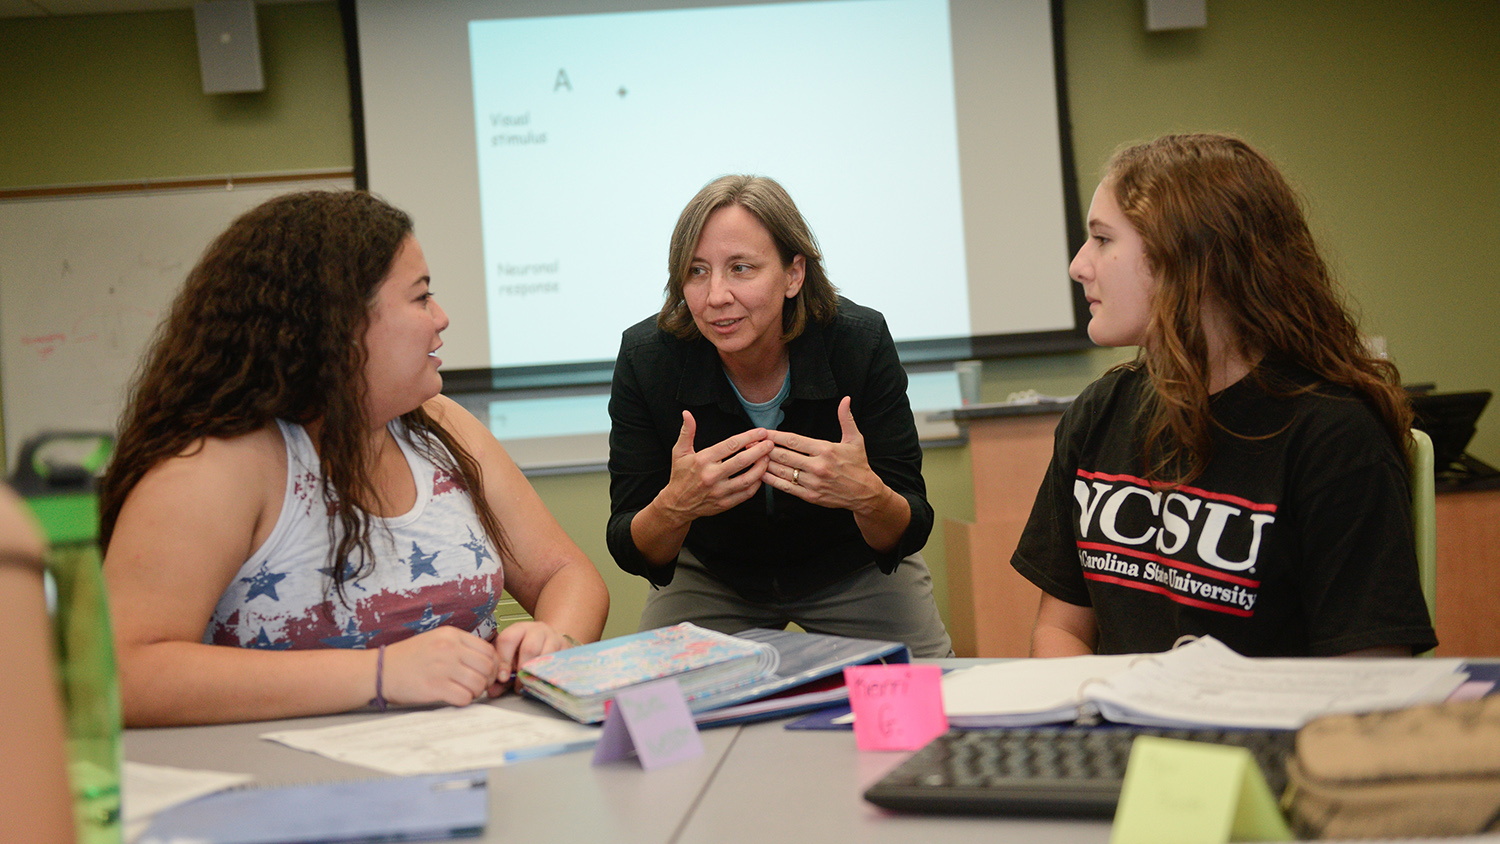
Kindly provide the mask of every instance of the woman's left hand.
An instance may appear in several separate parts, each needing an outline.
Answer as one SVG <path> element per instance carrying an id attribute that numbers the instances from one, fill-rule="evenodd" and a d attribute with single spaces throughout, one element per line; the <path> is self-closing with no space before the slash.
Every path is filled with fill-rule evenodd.
<path id="1" fill-rule="evenodd" d="M 879 505 L 889 489 L 870 467 L 863 438 L 852 416 L 850 397 L 846 396 L 840 402 L 837 412 L 841 430 L 841 440 L 835 443 L 776 430 L 769 431 L 769 438 L 776 444 L 770 455 L 770 464 L 762 480 L 809 503 L 861 513 L 868 512 Z"/>
<path id="2" fill-rule="evenodd" d="M 538 621 L 526 621 L 511 624 L 501 631 L 493 641 L 500 661 L 498 680 L 490 690 L 491 697 L 504 693 L 507 688 L 516 687 L 515 675 L 526 661 L 541 655 L 570 647 L 575 643 L 547 623 Z"/>

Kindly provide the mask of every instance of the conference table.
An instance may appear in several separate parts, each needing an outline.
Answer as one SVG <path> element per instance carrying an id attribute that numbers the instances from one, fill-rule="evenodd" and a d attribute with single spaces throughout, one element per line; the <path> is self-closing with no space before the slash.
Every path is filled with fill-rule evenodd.
<path id="1" fill-rule="evenodd" d="M 903 752 L 859 752 L 852 730 L 787 730 L 794 717 L 702 730 L 703 755 L 648 772 L 633 759 L 594 765 L 590 749 L 517 762 L 489 770 L 489 824 L 481 842 L 549 842 L 715 844 L 742 842 L 846 842 L 908 844 L 927 841 L 1087 844 L 1109 840 L 1109 822 L 1089 820 L 904 815 L 885 811 L 863 800 L 863 791 L 911 754 Z M 378 717 L 376 712 L 240 724 L 126 730 L 123 753 L 128 761 L 190 769 L 248 773 L 264 785 L 382 776 L 372 769 L 350 765 L 259 738 L 272 730 L 315 728 Z M 553 716 L 552 710 L 538 701 L 509 695 L 479 704 Z M 978 660 L 939 660 L 955 668 Z"/>

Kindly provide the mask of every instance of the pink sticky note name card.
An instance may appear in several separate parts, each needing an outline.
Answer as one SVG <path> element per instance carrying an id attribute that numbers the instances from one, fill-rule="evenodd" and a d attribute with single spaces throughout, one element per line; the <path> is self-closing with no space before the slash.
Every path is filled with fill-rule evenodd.
<path id="1" fill-rule="evenodd" d="M 668 678 L 623 689 L 611 701 L 592 764 L 614 761 L 636 754 L 643 769 L 650 770 L 702 755 L 704 750 L 697 728 L 676 679 Z"/>
<path id="2" fill-rule="evenodd" d="M 941 694 L 941 670 L 938 666 L 897 664 L 847 667 L 844 671 L 854 722 L 857 745 L 860 750 L 912 750 L 920 748 L 949 729 Z"/>

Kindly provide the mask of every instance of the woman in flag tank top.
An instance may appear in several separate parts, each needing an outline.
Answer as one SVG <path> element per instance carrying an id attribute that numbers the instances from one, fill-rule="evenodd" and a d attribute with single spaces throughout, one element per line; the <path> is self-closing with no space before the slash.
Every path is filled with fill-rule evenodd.
<path id="1" fill-rule="evenodd" d="M 367 192 L 300 192 L 270 200 L 240 217 L 213 242 L 189 275 L 144 362 L 122 419 L 116 454 L 101 486 L 101 533 L 127 724 L 138 726 L 283 718 L 385 705 L 462 704 L 503 690 L 521 661 L 601 634 L 609 596 L 595 568 L 557 524 L 501 445 L 477 419 L 441 393 L 440 349 L 449 318 L 432 295 L 434 281 L 408 216 Z M 497 633 L 493 610 L 504 588 L 534 617 Z"/>

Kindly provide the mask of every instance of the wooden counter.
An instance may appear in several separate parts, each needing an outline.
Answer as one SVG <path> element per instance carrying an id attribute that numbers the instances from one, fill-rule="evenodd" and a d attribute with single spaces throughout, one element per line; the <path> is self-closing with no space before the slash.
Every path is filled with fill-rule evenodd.
<path id="1" fill-rule="evenodd" d="M 1436 498 L 1436 539 L 1437 551 L 1436 596 L 1436 629 L 1440 644 L 1436 651 L 1439 656 L 1500 656 L 1500 582 L 1500 488 L 1471 491 L 1440 491 Z"/>
<path id="2" fill-rule="evenodd" d="M 974 494 L 975 522 L 944 519 L 949 597 L 949 631 L 958 656 L 1019 657 L 1029 654 L 1030 633 L 1041 592 L 1008 564 L 1024 527 L 1052 454 L 1054 430 L 1067 403 L 1050 402 L 1025 405 L 976 405 L 953 411 L 953 417 L 968 433 Z"/>

